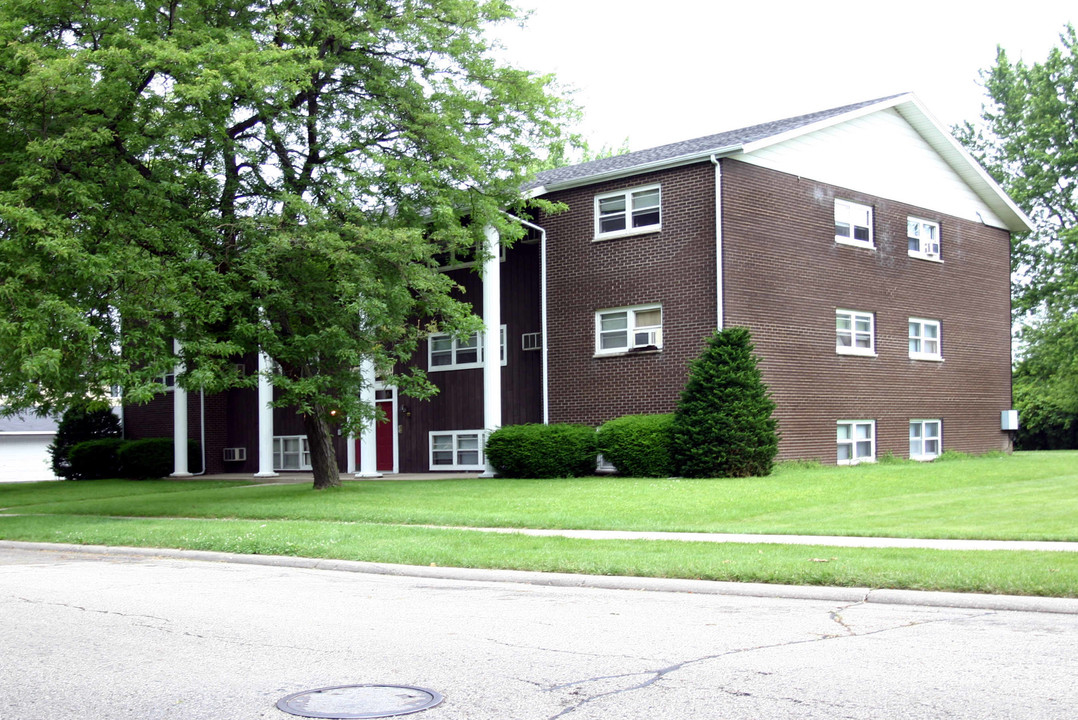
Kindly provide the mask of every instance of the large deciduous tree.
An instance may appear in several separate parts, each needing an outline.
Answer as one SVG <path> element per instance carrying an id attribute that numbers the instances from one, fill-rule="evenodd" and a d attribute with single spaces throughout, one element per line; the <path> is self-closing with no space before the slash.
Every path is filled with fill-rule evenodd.
<path id="1" fill-rule="evenodd" d="M 256 383 L 235 372 L 235 356 L 261 349 L 275 360 L 279 404 L 298 407 L 309 435 L 316 488 L 340 483 L 330 441 L 335 424 L 352 433 L 375 412 L 359 401 L 361 357 L 371 358 L 386 375 L 432 330 L 469 333 L 480 325 L 437 266 L 444 251 L 483 253 L 483 227 L 495 226 L 508 241 L 520 233 L 502 211 L 520 199 L 518 189 L 538 149 L 558 139 L 565 106 L 554 94 L 551 80 L 498 63 L 483 33 L 488 24 L 514 20 L 515 9 L 499 0 L 7 0 L 0 4 L 0 324 L 0 393 L 8 410 L 55 411 L 122 384 L 127 402 L 145 402 L 164 389 L 159 378 L 179 362 L 185 370 L 176 381 L 183 387 L 213 391 Z M 421 373 L 393 376 L 407 393 L 432 392 Z"/>
<path id="2" fill-rule="evenodd" d="M 1003 48 L 998 49 L 995 65 L 981 73 L 987 96 L 980 121 L 957 129 L 956 135 L 1034 222 L 1035 231 L 1012 239 L 1012 292 L 1015 317 L 1022 325 L 1015 379 L 1015 403 L 1021 412 L 1027 436 L 1067 433 L 1078 420 L 1078 368 L 1071 353 L 1075 348 L 1074 332 L 1078 329 L 1078 35 L 1070 24 L 1061 35 L 1061 46 L 1052 49 L 1043 63 L 1012 62 Z"/>

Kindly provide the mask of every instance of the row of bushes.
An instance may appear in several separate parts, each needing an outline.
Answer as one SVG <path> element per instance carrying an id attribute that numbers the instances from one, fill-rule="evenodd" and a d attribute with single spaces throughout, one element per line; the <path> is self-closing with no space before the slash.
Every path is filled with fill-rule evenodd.
<path id="1" fill-rule="evenodd" d="M 72 446 L 68 454 L 70 479 L 84 480 L 114 478 L 148 479 L 165 477 L 174 471 L 174 441 L 170 438 L 151 438 L 134 440 L 110 437 L 85 441 Z M 188 454 L 193 472 L 200 472 L 200 461 L 199 444 L 192 439 L 188 444 Z"/>
<path id="2" fill-rule="evenodd" d="M 599 453 L 623 475 L 643 477 L 741 477 L 769 475 L 779 445 L 775 420 L 771 417 L 775 406 L 762 379 L 747 328 L 734 327 L 714 332 L 701 354 L 689 367 L 689 379 L 673 414 L 624 416 L 607 422 L 597 430 L 577 425 L 527 425 L 502 427 L 490 435 L 486 448 L 488 460 L 498 473 L 507 477 L 571 477 L 593 474 Z"/>
<path id="3" fill-rule="evenodd" d="M 666 477 L 675 473 L 670 458 L 670 432 L 673 414 L 657 415 L 630 415 L 613 420 L 596 429 L 576 424 L 527 424 L 502 427 L 491 434 L 486 445 L 487 458 L 500 476 L 516 478 L 581 477 L 595 474 L 598 454 L 614 465 L 622 475 L 641 477 Z"/>

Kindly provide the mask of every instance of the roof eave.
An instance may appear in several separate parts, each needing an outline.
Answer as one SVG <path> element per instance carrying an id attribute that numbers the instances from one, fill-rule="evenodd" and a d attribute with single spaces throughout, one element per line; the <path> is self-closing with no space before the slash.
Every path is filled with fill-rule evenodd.
<path id="1" fill-rule="evenodd" d="M 724 157 L 742 152 L 742 144 L 737 144 L 692 153 L 680 156 L 591 175 L 548 184 L 531 189 L 526 192 L 526 197 L 533 198 L 551 192 L 595 184 L 606 181 L 693 164 L 715 157 Z"/>

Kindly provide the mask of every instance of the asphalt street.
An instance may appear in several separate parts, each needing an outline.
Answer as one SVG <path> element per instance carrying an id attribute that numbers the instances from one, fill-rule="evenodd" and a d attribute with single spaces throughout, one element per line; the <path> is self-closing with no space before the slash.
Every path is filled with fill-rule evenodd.
<path id="1" fill-rule="evenodd" d="M 1078 615 L 1055 613 L 597 588 L 386 575 L 144 556 L 102 555 L 0 547 L 0 717 L 4 720 L 88 719 L 288 720 L 274 703 L 293 692 L 336 685 L 381 683 L 429 688 L 445 696 L 443 704 L 412 716 L 417 720 L 570 719 L 953 718 L 1072 719 L 1078 704 Z"/>

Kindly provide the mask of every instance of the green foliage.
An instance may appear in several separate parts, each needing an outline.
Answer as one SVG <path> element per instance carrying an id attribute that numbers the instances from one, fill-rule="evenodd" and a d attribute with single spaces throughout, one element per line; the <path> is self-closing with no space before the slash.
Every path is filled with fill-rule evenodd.
<path id="1" fill-rule="evenodd" d="M 120 438 L 103 438 L 101 439 L 83 441 L 74 445 L 69 451 L 70 473 L 67 479 L 86 480 L 121 477 L 119 451 L 128 442 Z"/>
<path id="2" fill-rule="evenodd" d="M 989 100 L 983 107 L 981 122 L 956 128 L 956 135 L 1032 220 L 1036 229 L 1028 236 L 1016 235 L 1012 241 L 1013 287 L 1016 313 L 1023 314 L 1041 308 L 1051 310 L 1078 309 L 1078 120 L 1078 37 L 1072 25 L 1067 25 L 1060 37 L 1062 47 L 1053 48 L 1045 60 L 1028 66 L 1022 59 L 1012 64 L 1003 48 L 997 48 L 996 65 L 980 74 Z"/>
<path id="3" fill-rule="evenodd" d="M 1027 449 L 1078 447 L 1078 255 L 1078 35 L 1071 24 L 1060 34 L 1061 46 L 1052 49 L 1042 63 L 1011 62 L 1003 48 L 998 48 L 995 66 L 980 73 L 988 97 L 979 124 L 965 123 L 955 134 L 1034 222 L 1034 232 L 1012 238 L 1012 291 L 1015 316 L 1022 321 L 1019 357 L 1014 376 L 1014 402 L 1020 413 L 1021 428 L 1016 437 L 1016 446 Z"/>
<path id="4" fill-rule="evenodd" d="M 535 161 L 535 150 L 559 139 L 566 104 L 552 94 L 553 81 L 496 62 L 484 31 L 516 17 L 508 3 L 479 0 L 417 0 L 404 3 L 348 3 L 295 0 L 284 5 L 246 0 L 157 4 L 123 0 L 14 0 L 0 3 L 0 278 L 0 395 L 10 409 L 54 411 L 121 384 L 127 402 L 146 402 L 163 389 L 158 378 L 180 363 L 179 386 L 213 392 L 257 383 L 234 372 L 234 357 L 262 349 L 280 365 L 272 377 L 279 406 L 295 406 L 324 432 L 356 432 L 375 410 L 359 401 L 361 358 L 370 358 L 384 377 L 419 398 L 436 391 L 421 373 L 396 374 L 427 333 L 468 333 L 479 326 L 470 305 L 454 298 L 455 282 L 438 268 L 438 256 L 449 250 L 485 258 L 484 227 L 496 227 L 507 244 L 523 232 L 502 210 L 520 205 L 519 189 Z"/>
<path id="5" fill-rule="evenodd" d="M 608 421 L 599 428 L 597 435 L 599 453 L 617 468 L 619 474 L 629 477 L 668 477 L 674 474 L 670 453 L 672 414 L 628 415 Z"/>
<path id="6" fill-rule="evenodd" d="M 1022 353 L 1015 369 L 1013 384 L 1014 402 L 1020 417 L 1020 429 L 1015 439 L 1018 449 L 1078 449 L 1078 313 L 1067 317 L 1057 316 L 1022 329 Z"/>
<path id="7" fill-rule="evenodd" d="M 595 429 L 586 426 L 571 424 L 522 424 L 502 427 L 491 434 L 486 443 L 485 452 L 488 460 L 500 476 L 512 478 L 558 478 L 594 475 L 596 467 L 597 447 Z"/>
<path id="8" fill-rule="evenodd" d="M 709 338 L 705 350 L 690 366 L 690 376 L 676 409 L 673 420 L 671 453 L 674 466 L 680 475 L 687 477 L 735 477 L 764 476 L 770 474 L 777 448 L 776 422 L 771 416 L 775 406 L 762 380 L 748 330 L 739 326 L 718 331 Z"/>
<path id="9" fill-rule="evenodd" d="M 83 405 L 70 408 L 62 417 L 52 443 L 48 447 L 53 471 L 56 476 L 66 479 L 73 479 L 75 473 L 72 467 L 69 456 L 73 447 L 79 443 L 89 440 L 120 437 L 121 431 L 119 418 L 108 408 L 90 409 Z"/>
<path id="10" fill-rule="evenodd" d="M 933 462 L 942 462 L 967 460 L 973 457 L 969 454 L 961 451 L 951 450 L 944 450 Z"/>
<path id="11" fill-rule="evenodd" d="M 128 442 L 117 451 L 122 477 L 134 479 L 149 479 L 162 478 L 171 474 L 174 469 L 174 440 L 170 438 L 146 438 Z M 188 445 L 189 468 L 191 472 L 201 472 L 201 465 L 200 447 L 197 441 L 189 440 Z"/>

